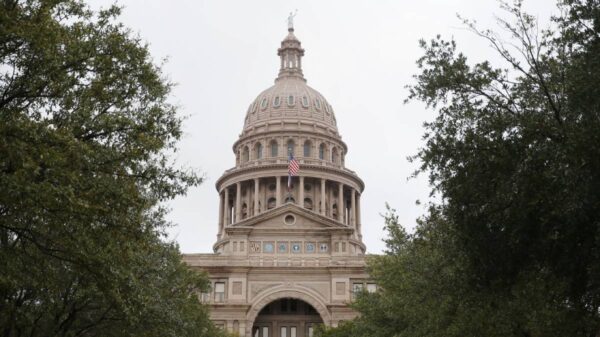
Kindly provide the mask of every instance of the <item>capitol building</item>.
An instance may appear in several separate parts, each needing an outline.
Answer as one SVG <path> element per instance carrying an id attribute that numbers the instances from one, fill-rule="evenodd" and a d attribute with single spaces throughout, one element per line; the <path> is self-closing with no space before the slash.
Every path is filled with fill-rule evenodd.
<path id="1" fill-rule="evenodd" d="M 185 254 L 184 261 L 193 268 L 207 272 L 212 286 L 211 292 L 201 294 L 202 300 L 211 307 L 211 319 L 218 326 L 247 337 L 311 337 L 317 324 L 337 326 L 340 322 L 354 318 L 356 314 L 348 305 L 357 291 L 375 291 L 375 286 L 365 272 L 365 248 L 361 233 L 361 197 L 365 185 L 355 172 L 344 166 L 348 149 L 339 132 L 333 108 L 319 92 L 308 86 L 302 70 L 304 51 L 291 25 L 277 53 L 280 58 L 280 69 L 274 85 L 261 92 L 247 109 L 243 130 L 232 146 L 236 165 L 222 174 L 215 184 L 220 202 L 217 240 L 214 245 L 212 254 Z M 289 176 L 289 164 L 291 157 L 297 161 L 299 168 L 296 175 Z"/>

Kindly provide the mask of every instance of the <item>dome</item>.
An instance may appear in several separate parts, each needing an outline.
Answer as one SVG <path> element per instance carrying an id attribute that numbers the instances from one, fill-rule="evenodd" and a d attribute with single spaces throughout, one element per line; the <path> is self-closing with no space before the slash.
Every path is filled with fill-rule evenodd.
<path id="1" fill-rule="evenodd" d="M 279 122 L 284 120 L 301 121 L 317 124 L 331 130 L 337 134 L 337 123 L 331 106 L 319 92 L 307 85 L 302 72 L 301 60 L 304 53 L 300 42 L 293 33 L 293 28 L 289 28 L 288 33 L 277 52 L 281 59 L 281 67 L 274 85 L 260 93 L 248 108 L 244 125 L 244 131 L 265 123 Z"/>
<path id="2" fill-rule="evenodd" d="M 245 120 L 244 129 L 250 128 L 260 123 L 278 121 L 285 119 L 302 120 L 319 124 L 337 131 L 336 120 L 331 106 L 323 96 L 319 92 L 307 85 L 303 79 L 292 77 L 285 77 L 278 79 L 274 85 L 260 93 L 254 101 L 249 106 Z"/>

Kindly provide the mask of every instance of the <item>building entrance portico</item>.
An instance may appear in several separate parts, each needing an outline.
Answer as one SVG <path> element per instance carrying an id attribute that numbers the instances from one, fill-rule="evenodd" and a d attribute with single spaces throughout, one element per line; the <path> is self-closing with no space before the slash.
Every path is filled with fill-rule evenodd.
<path id="1" fill-rule="evenodd" d="M 252 333 L 252 337 L 312 337 L 316 326 L 323 323 L 322 318 L 313 306 L 302 300 L 294 298 L 283 298 L 269 303 L 261 309 L 253 324 Z"/>

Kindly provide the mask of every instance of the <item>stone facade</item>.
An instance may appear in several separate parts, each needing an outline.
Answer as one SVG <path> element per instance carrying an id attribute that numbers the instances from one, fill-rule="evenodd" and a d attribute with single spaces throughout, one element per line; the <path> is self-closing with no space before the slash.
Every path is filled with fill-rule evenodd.
<path id="1" fill-rule="evenodd" d="M 353 291 L 365 287 L 371 292 L 376 286 L 368 282 L 368 276 L 365 272 L 365 249 L 361 233 L 360 200 L 365 184 L 355 173 L 345 167 L 346 145 L 339 134 L 333 109 L 322 95 L 308 86 L 303 76 L 301 62 L 304 51 L 291 26 L 277 53 L 281 59 L 279 75 L 274 85 L 261 93 L 249 106 L 243 130 L 232 148 L 236 158 L 235 167 L 226 171 L 216 182 L 220 203 L 217 242 L 213 245 L 214 254 L 186 254 L 183 259 L 191 266 L 208 272 L 213 286 L 211 293 L 202 294 L 202 300 L 210 304 L 212 318 L 216 323 L 243 336 L 270 337 L 292 337 L 311 336 L 314 324 L 337 325 L 340 321 L 352 319 L 356 314 L 347 305 L 352 299 Z M 299 173 L 288 181 L 288 165 L 291 155 L 299 162 Z"/>

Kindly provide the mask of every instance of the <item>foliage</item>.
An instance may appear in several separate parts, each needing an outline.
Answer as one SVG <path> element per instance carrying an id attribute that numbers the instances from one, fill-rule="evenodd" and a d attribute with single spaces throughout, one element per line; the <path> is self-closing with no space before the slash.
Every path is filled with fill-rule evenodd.
<path id="1" fill-rule="evenodd" d="M 422 163 L 419 172 L 427 172 L 435 193 L 442 202 L 433 204 L 413 235 L 405 235 L 391 212 L 386 219 L 390 236 L 387 253 L 370 263 L 371 274 L 383 288 L 379 294 L 362 296 L 354 305 L 363 316 L 344 326 L 346 336 L 595 336 L 600 330 L 600 146 L 600 4 L 596 1 L 567 0 L 559 4 L 561 15 L 554 18 L 552 29 L 539 31 L 535 18 L 523 12 L 520 1 L 503 7 L 515 21 L 498 21 L 511 38 L 507 41 L 494 31 L 478 29 L 473 22 L 464 21 L 472 31 L 488 41 L 505 65 L 498 68 L 488 61 L 470 64 L 464 54 L 457 52 L 456 43 L 438 37 L 430 42 L 420 41 L 425 54 L 416 62 L 421 70 L 410 90 L 409 99 L 422 101 L 439 112 L 436 120 L 426 124 L 425 145 L 415 158 Z M 335 330 L 325 332 L 324 336 L 337 336 Z"/>
<path id="2" fill-rule="evenodd" d="M 185 192 L 187 187 L 202 182 L 195 174 L 175 167 L 168 158 L 181 134 L 181 119 L 168 101 L 171 85 L 153 62 L 145 44 L 116 21 L 120 12 L 116 6 L 96 13 L 78 0 L 5 0 L 0 6 L 0 335 L 12 336 L 218 336 L 208 318 L 206 308 L 199 303 L 197 293 L 208 286 L 205 276 L 195 273 L 182 263 L 177 247 L 162 240 L 167 223 L 161 203 Z"/>

